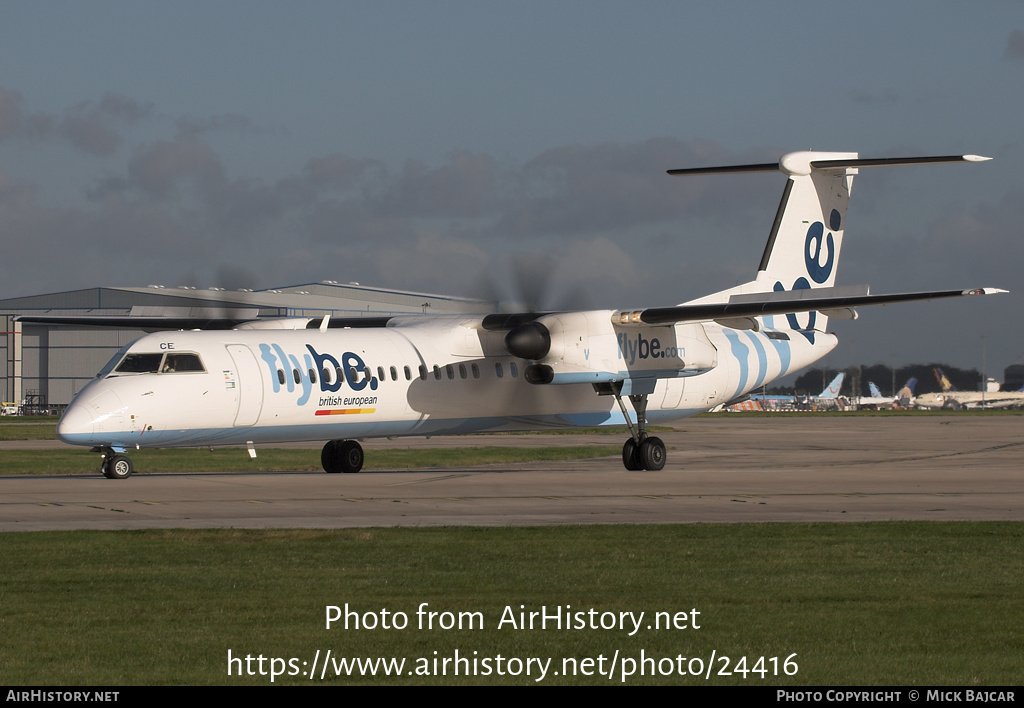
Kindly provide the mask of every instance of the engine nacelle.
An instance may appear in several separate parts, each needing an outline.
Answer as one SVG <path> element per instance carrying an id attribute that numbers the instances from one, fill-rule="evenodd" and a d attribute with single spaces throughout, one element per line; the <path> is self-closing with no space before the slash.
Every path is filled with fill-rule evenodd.
<path id="1" fill-rule="evenodd" d="M 627 378 L 668 378 L 697 375 L 717 366 L 717 352 L 700 324 L 620 327 L 612 324 L 609 310 L 547 314 L 534 320 L 514 327 L 505 337 L 506 348 L 514 356 L 533 361 L 526 373 L 527 380 L 534 384 L 599 382 L 620 381 Z"/>

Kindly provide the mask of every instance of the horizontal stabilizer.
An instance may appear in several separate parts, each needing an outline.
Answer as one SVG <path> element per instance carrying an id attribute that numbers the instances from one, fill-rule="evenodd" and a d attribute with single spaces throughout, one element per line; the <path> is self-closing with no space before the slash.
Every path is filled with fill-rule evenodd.
<path id="1" fill-rule="evenodd" d="M 957 155 L 885 158 L 862 158 L 812 159 L 814 155 L 823 153 L 804 152 L 802 153 L 790 153 L 782 157 L 779 162 L 677 169 L 667 170 L 668 175 L 678 176 L 780 171 L 787 174 L 809 174 L 812 168 L 818 170 L 834 170 L 852 168 L 934 164 L 964 162 L 983 162 L 992 158 L 975 155 Z"/>

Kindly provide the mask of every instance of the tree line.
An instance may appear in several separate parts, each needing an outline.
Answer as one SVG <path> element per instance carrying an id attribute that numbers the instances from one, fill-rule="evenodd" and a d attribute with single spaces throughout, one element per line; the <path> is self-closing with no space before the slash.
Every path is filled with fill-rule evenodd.
<path id="1" fill-rule="evenodd" d="M 983 375 L 976 369 L 963 369 L 943 363 L 911 364 L 894 369 L 883 364 L 850 366 L 844 369 L 812 368 L 800 375 L 794 382 L 795 393 L 817 395 L 841 370 L 846 374 L 841 391 L 844 396 L 870 396 L 869 382 L 874 382 L 884 396 L 890 396 L 901 389 L 911 377 L 917 378 L 914 394 L 938 392 L 942 389 L 933 371 L 939 368 L 957 390 L 978 391 Z M 791 393 L 792 389 L 778 387 L 769 389 L 769 393 Z"/>

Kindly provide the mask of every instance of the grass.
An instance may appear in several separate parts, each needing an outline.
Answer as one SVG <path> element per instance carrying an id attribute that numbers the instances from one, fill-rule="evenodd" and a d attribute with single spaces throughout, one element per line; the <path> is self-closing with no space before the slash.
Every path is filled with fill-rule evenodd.
<path id="1" fill-rule="evenodd" d="M 719 659 L 709 680 L 687 676 L 630 676 L 624 683 L 782 685 L 1014 685 L 1019 683 L 1024 636 L 1021 629 L 1024 523 L 781 524 L 245 531 L 240 530 L 10 533 L 0 535 L 4 572 L 0 576 L 0 674 L 7 685 L 270 684 L 270 675 L 228 676 L 227 654 L 291 658 L 311 663 L 317 650 L 339 656 L 405 658 L 414 669 L 416 660 L 461 656 L 552 659 L 552 669 L 561 671 L 563 658 L 634 657 L 730 657 L 730 669 L 743 656 L 751 669 L 759 657 L 795 658 L 797 675 L 766 675 L 718 675 Z M 633 636 L 617 629 L 520 629 L 496 626 L 508 607 L 515 613 L 568 606 L 574 611 L 645 612 L 644 628 L 653 612 L 697 612 L 698 629 L 642 629 Z M 317 684 L 534 684 L 534 676 L 441 677 L 332 677 Z M 404 611 L 410 622 L 406 629 L 344 629 L 341 622 L 325 628 L 326 607 L 347 605 L 366 619 Z M 436 612 L 480 612 L 483 629 L 418 629 L 416 610 L 423 603 Z M 543 682 L 622 685 L 622 677 L 549 675 Z M 273 683 L 311 683 L 307 677 L 283 675 Z"/>
<path id="2" fill-rule="evenodd" d="M 6 423 L 0 423 L 0 441 L 56 440 L 55 423 L 44 424 L 30 423 L 18 423 L 14 424 Z"/>

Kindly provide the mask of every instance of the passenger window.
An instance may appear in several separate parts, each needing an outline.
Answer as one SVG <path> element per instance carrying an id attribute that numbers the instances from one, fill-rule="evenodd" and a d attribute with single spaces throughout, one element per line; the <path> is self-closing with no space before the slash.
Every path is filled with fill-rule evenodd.
<path id="1" fill-rule="evenodd" d="M 510 362 L 509 368 L 510 374 L 515 379 L 518 375 L 518 368 L 515 362 Z"/>
<path id="2" fill-rule="evenodd" d="M 281 369 L 278 369 L 277 371 L 279 383 L 284 386 L 286 380 L 285 376 L 285 372 Z"/>
<path id="3" fill-rule="evenodd" d="M 293 376 L 295 384 L 301 384 L 301 377 L 300 373 L 298 369 L 293 369 Z"/>
<path id="4" fill-rule="evenodd" d="M 454 370 L 453 366 L 450 364 L 445 366 L 447 376 L 449 380 L 455 379 L 454 378 Z"/>
<path id="5" fill-rule="evenodd" d="M 459 371 L 461 379 L 466 379 L 467 377 L 467 370 L 464 364 L 459 364 Z"/>
<path id="6" fill-rule="evenodd" d="M 411 371 L 409 366 L 404 366 L 404 372 L 405 378 L 407 381 L 411 380 Z"/>
<path id="7" fill-rule="evenodd" d="M 313 384 L 317 383 L 316 382 L 316 377 L 315 370 L 311 368 L 311 369 L 308 370 L 310 381 Z"/>
<path id="8" fill-rule="evenodd" d="M 385 373 L 383 367 L 378 366 L 377 369 L 378 376 L 378 380 L 382 382 L 386 380 L 385 375 Z"/>
<path id="9" fill-rule="evenodd" d="M 479 366 L 474 362 L 471 366 L 472 374 L 474 379 L 480 379 L 480 371 Z"/>
<path id="10" fill-rule="evenodd" d="M 427 369 L 426 365 L 419 365 L 419 372 L 421 380 L 427 380 Z"/>
<path id="11" fill-rule="evenodd" d="M 441 379 L 441 374 L 440 369 L 438 365 L 434 365 L 433 368 L 434 377 L 437 381 Z"/>
<path id="12" fill-rule="evenodd" d="M 397 381 L 398 377 L 396 367 L 392 366 L 390 368 L 390 372 L 391 380 L 393 381 Z"/>
<path id="13" fill-rule="evenodd" d="M 322 374 L 322 381 L 327 384 L 333 384 L 332 375 L 332 370 L 328 367 L 324 367 Z"/>
<path id="14" fill-rule="evenodd" d="M 503 378 L 503 368 L 501 362 L 495 362 L 495 373 L 498 379 Z"/>

